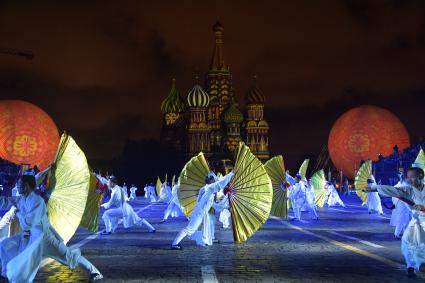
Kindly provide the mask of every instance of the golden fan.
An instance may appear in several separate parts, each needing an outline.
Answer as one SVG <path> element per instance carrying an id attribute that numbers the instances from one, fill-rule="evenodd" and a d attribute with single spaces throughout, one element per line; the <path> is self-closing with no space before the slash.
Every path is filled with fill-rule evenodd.
<path id="1" fill-rule="evenodd" d="M 418 166 L 424 170 L 425 170 L 425 154 L 422 148 L 421 148 L 416 159 L 414 163 L 418 165 Z"/>
<path id="2" fill-rule="evenodd" d="M 87 200 L 85 211 L 82 219 L 80 225 L 81 226 L 95 233 L 98 231 L 100 214 L 100 206 L 102 203 L 102 194 L 98 192 L 96 186 L 98 181 L 96 177 L 93 173 L 90 173 L 90 187 Z"/>
<path id="3" fill-rule="evenodd" d="M 324 206 L 326 198 L 326 191 L 324 188 L 327 182 L 325 177 L 324 170 L 322 169 L 314 173 L 310 180 L 311 183 L 314 189 L 315 198 L 315 202 L 317 206 L 321 208 Z"/>
<path id="4" fill-rule="evenodd" d="M 367 203 L 367 193 L 363 191 L 368 185 L 367 181 L 372 175 L 372 162 L 373 161 L 369 160 L 364 163 L 361 166 L 356 174 L 354 184 L 356 190 L 356 194 L 360 197 L 363 203 L 363 204 Z"/>
<path id="5" fill-rule="evenodd" d="M 309 163 L 309 159 L 305 159 L 300 167 L 299 172 L 297 172 L 301 175 L 301 179 L 304 180 L 306 177 L 306 175 Z"/>
<path id="6" fill-rule="evenodd" d="M 50 183 L 51 189 L 51 194 L 47 205 L 49 221 L 53 227 L 63 239 L 66 244 L 73 235 L 81 222 L 86 206 L 90 184 L 91 175 L 85 155 L 71 137 L 64 133 L 61 138 L 55 160 L 55 165 L 52 172 Z"/>
<path id="7" fill-rule="evenodd" d="M 158 176 L 156 184 L 156 192 L 158 199 L 161 199 L 162 189 L 162 183 L 159 177 L 160 176 Z"/>
<path id="8" fill-rule="evenodd" d="M 284 186 L 286 181 L 286 177 L 284 164 L 283 157 L 280 155 L 274 157 L 266 162 L 264 166 L 268 175 L 271 179 L 273 190 L 273 196 L 271 212 L 270 213 L 275 216 L 287 219 L 287 190 Z"/>
<path id="9" fill-rule="evenodd" d="M 189 162 L 186 163 L 180 174 L 179 181 L 179 185 L 177 191 L 178 198 L 183 212 L 184 212 L 187 217 L 190 217 L 197 201 L 198 192 L 205 184 L 205 179 L 210 170 L 207 162 L 202 152 L 196 156 L 191 158 Z"/>
<path id="10" fill-rule="evenodd" d="M 228 186 L 229 202 L 231 210 L 232 225 L 234 240 L 239 243 L 245 241 L 257 231 L 266 221 L 269 216 L 272 205 L 273 193 L 273 189 L 271 181 L 263 165 L 258 158 L 255 157 L 244 143 L 240 142 L 237 152 L 237 157 L 234 169 L 235 174 Z"/>

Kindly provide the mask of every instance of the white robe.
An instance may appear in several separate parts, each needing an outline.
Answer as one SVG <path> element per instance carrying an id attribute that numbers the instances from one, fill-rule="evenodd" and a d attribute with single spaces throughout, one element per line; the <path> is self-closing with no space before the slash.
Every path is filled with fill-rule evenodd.
<path id="1" fill-rule="evenodd" d="M 133 186 L 130 188 L 130 195 L 129 200 L 135 200 L 136 198 L 137 187 Z"/>
<path id="2" fill-rule="evenodd" d="M 145 187 L 145 198 L 149 198 L 150 199 L 150 203 L 154 203 L 158 201 L 155 190 L 155 187 L 150 185 Z"/>
<path id="3" fill-rule="evenodd" d="M 81 251 L 77 248 L 67 247 L 59 235 L 50 224 L 47 217 L 47 209 L 44 200 L 33 191 L 28 196 L 24 196 L 9 198 L 0 197 L 0 210 L 14 205 L 18 210 L 16 216 L 18 217 L 22 230 L 27 231 L 28 237 L 22 232 L 3 240 L 0 244 L 0 252 L 2 264 L 2 275 L 8 278 L 9 281 L 18 283 L 25 282 L 32 282 L 38 270 L 41 261 L 43 257 L 50 257 L 71 268 L 75 268 L 81 259 Z M 93 265 L 90 271 L 100 273 Z"/>
<path id="4" fill-rule="evenodd" d="M 231 172 L 223 177 L 218 181 L 212 184 L 208 184 L 201 188 L 199 193 L 198 200 L 192 212 L 189 222 L 187 226 L 184 230 L 189 237 L 193 235 L 198 229 L 204 220 L 212 220 L 211 216 L 208 216 L 210 210 L 214 203 L 214 199 L 215 193 L 219 191 L 224 189 L 230 181 L 234 174 L 235 173 Z M 211 227 L 211 223 L 203 224 L 206 228 Z M 209 242 L 207 238 L 206 242 Z M 207 233 L 204 234 L 207 235 Z"/>
<path id="5" fill-rule="evenodd" d="M 412 209 L 412 218 L 402 237 L 401 250 L 406 262 L 407 267 L 413 267 L 417 272 L 422 264 L 425 263 L 425 213 L 423 212 Z M 389 186 L 375 185 L 371 188 L 376 188 L 381 195 L 392 197 L 401 197 L 411 201 L 418 205 L 425 205 L 425 187 L 421 191 L 411 186 L 405 186 L 397 188 Z"/>
<path id="6" fill-rule="evenodd" d="M 334 185 L 329 185 L 327 188 L 327 204 L 329 207 L 339 205 L 345 207 L 345 206 L 338 193 Z"/>
<path id="7" fill-rule="evenodd" d="M 181 209 L 179 201 L 177 194 L 178 186 L 178 184 L 175 184 L 172 189 L 171 195 L 172 193 L 172 198 L 167 208 L 164 213 L 164 220 L 167 220 L 169 216 L 173 217 L 173 218 L 181 216 L 185 215 L 184 214 Z"/>
<path id="8" fill-rule="evenodd" d="M 142 221 L 142 220 L 134 211 L 130 204 L 128 204 L 122 188 L 116 185 L 112 190 L 111 199 L 107 203 L 101 204 L 106 210 L 103 215 L 102 218 L 105 223 L 106 228 L 107 232 L 111 232 L 115 231 L 118 226 L 120 220 L 123 219 L 123 226 L 126 228 L 132 227 Z"/>
<path id="9" fill-rule="evenodd" d="M 162 186 L 161 195 L 161 200 L 168 204 L 171 202 L 173 195 L 172 197 L 172 192 L 171 187 L 165 184 Z"/>
<path id="10" fill-rule="evenodd" d="M 307 189 L 308 189 L 303 180 L 293 185 L 290 191 L 289 197 L 291 200 L 294 213 L 294 217 L 299 220 L 301 220 L 301 209 L 304 207 L 309 211 L 312 218 L 315 219 L 317 218 L 317 213 L 315 207 L 314 199 L 312 199 L 310 195 L 307 199 Z"/>
<path id="11" fill-rule="evenodd" d="M 212 245 L 215 238 L 216 211 L 220 212 L 227 207 L 228 199 L 227 195 L 219 202 L 213 201 L 212 208 L 204 215 L 202 225 L 202 229 L 195 232 L 189 239 L 195 240 L 198 245 L 204 246 L 208 245 Z M 200 193 L 200 197 L 202 198 L 202 195 L 206 192 Z"/>
<path id="12" fill-rule="evenodd" d="M 380 214 L 383 214 L 383 211 L 381 201 L 378 193 L 376 192 L 368 192 L 367 199 L 368 212 L 371 213 L 376 212 Z"/>
<path id="13" fill-rule="evenodd" d="M 407 227 L 411 219 L 411 210 L 409 206 L 403 201 L 397 198 L 393 197 L 392 196 L 392 201 L 395 207 L 392 211 L 391 219 L 390 221 L 390 225 L 395 227 L 395 229 L 394 233 L 395 237 L 400 237 L 404 232 L 404 231 Z M 407 184 L 403 182 L 399 182 L 393 187 L 400 187 L 407 186 Z"/>

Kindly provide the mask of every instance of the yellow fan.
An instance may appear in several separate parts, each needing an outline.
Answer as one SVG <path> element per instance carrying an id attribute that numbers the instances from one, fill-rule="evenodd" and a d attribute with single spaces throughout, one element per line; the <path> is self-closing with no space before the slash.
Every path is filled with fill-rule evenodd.
<path id="1" fill-rule="evenodd" d="M 47 205 L 49 222 L 62 238 L 66 244 L 74 234 L 82 219 L 85 209 L 89 192 L 91 175 L 87 161 L 83 152 L 71 137 L 64 133 L 61 138 L 54 164 L 54 168 L 52 168 L 52 175 L 50 180 L 51 194 Z"/>
<path id="2" fill-rule="evenodd" d="M 156 184 L 156 193 L 158 198 L 161 199 L 162 189 L 162 183 L 159 177 L 160 176 L 158 176 Z"/>
<path id="3" fill-rule="evenodd" d="M 98 231 L 100 214 L 100 206 L 102 203 L 102 194 L 97 191 L 97 186 L 98 181 L 95 175 L 92 172 L 90 175 L 90 187 L 87 200 L 85 211 L 83 217 L 81 221 L 80 226 L 85 228 L 95 233 Z"/>
<path id="4" fill-rule="evenodd" d="M 324 170 L 322 169 L 314 173 L 310 180 L 311 183 L 314 189 L 315 198 L 315 202 L 317 206 L 321 208 L 324 206 L 326 198 L 326 191 L 323 186 L 325 186 L 327 181 L 325 177 Z"/>
<path id="5" fill-rule="evenodd" d="M 305 159 L 300 167 L 299 172 L 298 172 L 301 176 L 301 178 L 302 180 L 306 178 L 306 175 L 309 163 L 309 159 Z"/>
<path id="6" fill-rule="evenodd" d="M 268 175 L 271 180 L 273 188 L 273 198 L 271 211 L 270 213 L 275 216 L 287 219 L 287 200 L 288 202 L 286 186 L 284 187 L 286 181 L 286 177 L 284 164 L 283 157 L 280 155 L 274 157 L 266 162 L 264 166 Z"/>
<path id="7" fill-rule="evenodd" d="M 368 186 L 367 180 L 372 176 L 372 162 L 373 161 L 369 160 L 364 163 L 361 166 L 356 174 L 354 184 L 356 190 L 356 194 L 360 197 L 363 203 L 363 204 L 367 203 L 367 193 L 362 190 Z"/>
<path id="8" fill-rule="evenodd" d="M 190 217 L 193 209 L 196 203 L 199 190 L 205 185 L 205 179 L 210 170 L 207 162 L 202 152 L 196 156 L 191 158 L 190 161 L 186 163 L 180 174 L 179 181 L 179 185 L 177 191 L 178 198 L 182 209 L 186 216 Z"/>
<path id="9" fill-rule="evenodd" d="M 231 210 L 232 225 L 234 240 L 239 243 L 245 241 L 257 231 L 266 221 L 269 216 L 272 205 L 273 193 L 273 189 L 271 181 L 261 161 L 251 153 L 248 147 L 241 141 L 237 150 L 237 157 L 234 169 L 235 174 L 232 179 L 228 187 L 229 203 Z"/>
<path id="10" fill-rule="evenodd" d="M 425 153 L 422 148 L 421 148 L 415 161 L 415 164 L 419 165 L 424 171 L 425 169 Z"/>

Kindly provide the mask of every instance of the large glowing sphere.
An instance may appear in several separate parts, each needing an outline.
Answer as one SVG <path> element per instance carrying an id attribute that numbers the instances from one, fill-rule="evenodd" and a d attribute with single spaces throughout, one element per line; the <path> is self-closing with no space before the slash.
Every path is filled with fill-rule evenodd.
<path id="1" fill-rule="evenodd" d="M 351 109 L 338 118 L 331 130 L 328 140 L 328 148 L 330 156 L 334 165 L 338 170 L 342 170 L 345 175 L 354 179 L 355 170 L 358 169 L 361 160 L 377 160 L 379 154 L 386 156 L 392 154 L 394 145 L 397 145 L 400 151 L 406 148 L 410 145 L 409 135 L 405 127 L 399 119 L 391 112 L 385 109 L 373 106 L 366 105 Z"/>
<path id="2" fill-rule="evenodd" d="M 28 102 L 17 100 L 0 100 L 0 158 L 7 160 L 16 164 L 29 164 L 43 170 L 53 161 L 59 141 L 59 136 L 57 128 L 52 119 L 40 108 Z"/>

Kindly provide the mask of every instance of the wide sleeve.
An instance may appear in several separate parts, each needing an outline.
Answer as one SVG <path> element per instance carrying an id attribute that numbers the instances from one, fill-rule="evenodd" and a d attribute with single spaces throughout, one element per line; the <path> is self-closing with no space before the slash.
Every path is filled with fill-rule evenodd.
<path id="1" fill-rule="evenodd" d="M 223 177 L 217 182 L 213 183 L 212 186 L 214 188 L 214 192 L 217 192 L 225 188 L 231 180 L 231 179 L 234 175 L 233 171 Z"/>
<path id="2" fill-rule="evenodd" d="M 40 225 L 42 218 L 46 212 L 46 207 L 43 199 L 41 198 L 36 198 L 31 204 L 31 205 L 24 215 L 20 210 L 16 214 L 17 218 L 18 217 L 20 225 L 23 230 L 29 230 L 35 226 Z"/>
<path id="3" fill-rule="evenodd" d="M 385 196 L 389 197 L 404 198 L 411 200 L 412 200 L 411 195 L 411 191 L 410 187 L 396 187 L 384 185 L 373 185 L 372 188 L 377 190 L 379 194 Z"/>
<path id="4" fill-rule="evenodd" d="M 109 181 L 108 183 L 108 180 L 100 175 L 96 174 L 96 176 L 99 181 L 102 185 L 108 185 Z"/>
<path id="5" fill-rule="evenodd" d="M 110 200 L 106 203 L 102 205 L 105 209 L 108 209 L 115 203 L 118 196 L 117 193 L 118 191 L 117 190 L 113 190 L 112 193 Z"/>

